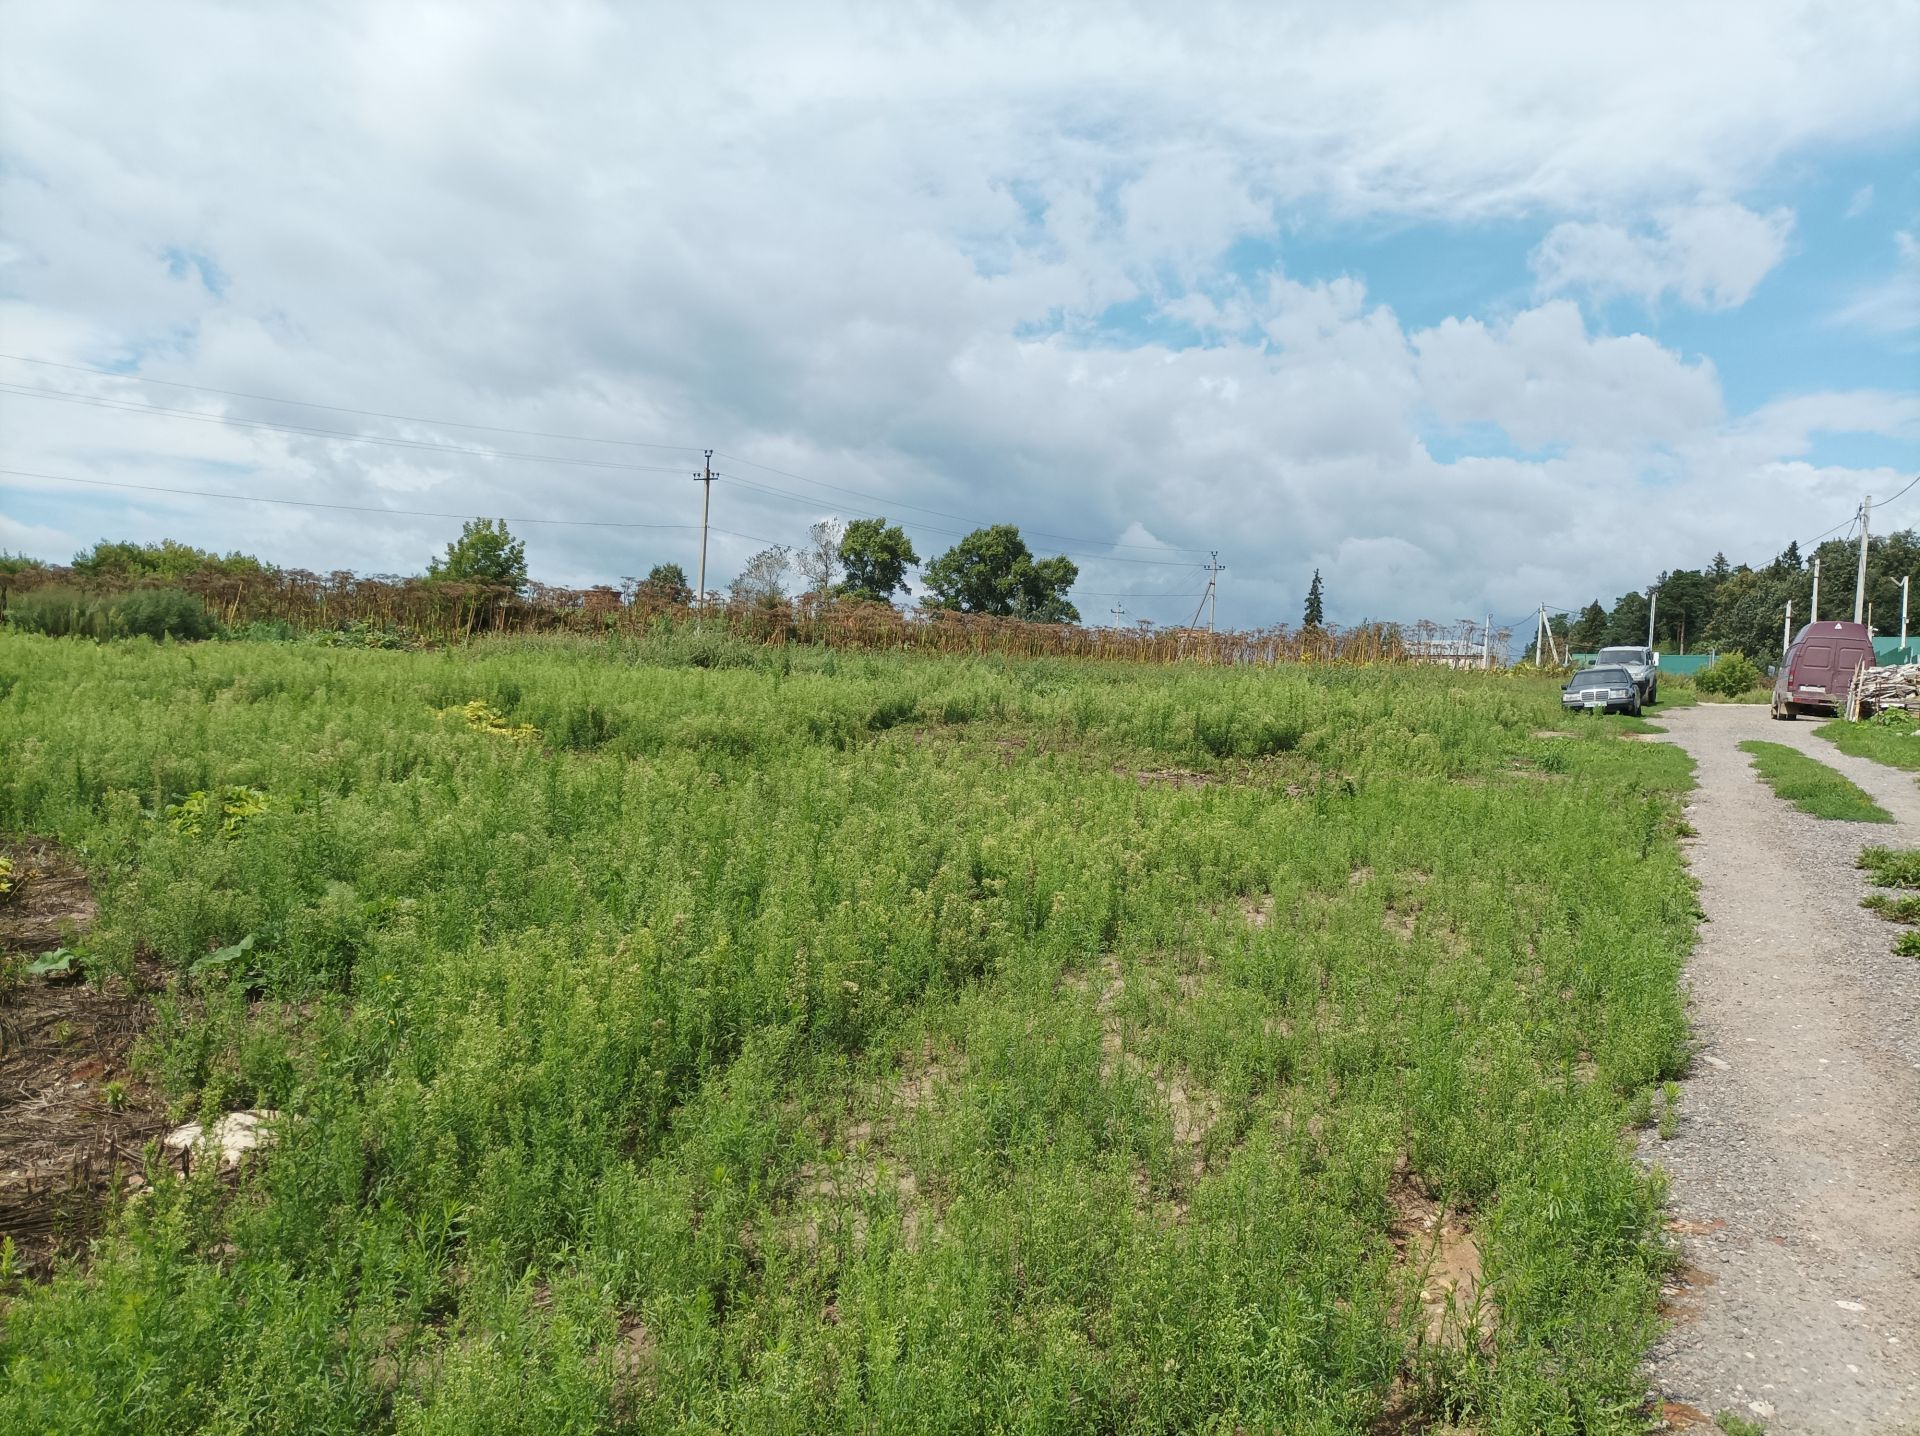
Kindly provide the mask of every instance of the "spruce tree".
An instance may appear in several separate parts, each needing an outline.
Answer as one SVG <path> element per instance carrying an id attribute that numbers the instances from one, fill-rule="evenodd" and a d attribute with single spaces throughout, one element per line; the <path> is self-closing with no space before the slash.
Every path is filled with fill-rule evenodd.
<path id="1" fill-rule="evenodd" d="M 1320 572 L 1316 567 L 1306 598 L 1303 623 L 1305 627 L 1316 628 L 1322 626 L 1324 619 L 1323 587 Z"/>

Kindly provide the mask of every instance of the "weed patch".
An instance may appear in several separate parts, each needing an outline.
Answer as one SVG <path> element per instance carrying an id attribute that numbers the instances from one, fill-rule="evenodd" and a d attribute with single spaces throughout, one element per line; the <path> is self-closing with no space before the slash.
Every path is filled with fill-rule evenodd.
<path id="1" fill-rule="evenodd" d="M 1753 756 L 1755 770 L 1777 795 L 1800 810 L 1821 818 L 1857 822 L 1892 823 L 1893 817 L 1842 774 L 1789 746 L 1754 740 L 1740 742 L 1739 749 Z"/>
<path id="2" fill-rule="evenodd" d="M 1887 766 L 1912 771 L 1920 771 L 1920 726 L 1911 715 L 1896 710 L 1878 715 L 1871 721 L 1851 722 L 1841 719 L 1831 720 L 1815 730 L 1816 734 L 1831 741 L 1844 753 L 1869 759 Z"/>

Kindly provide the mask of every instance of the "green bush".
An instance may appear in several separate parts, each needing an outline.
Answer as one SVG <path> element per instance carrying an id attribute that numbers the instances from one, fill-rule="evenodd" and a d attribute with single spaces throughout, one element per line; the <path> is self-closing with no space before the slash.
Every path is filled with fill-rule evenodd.
<path id="1" fill-rule="evenodd" d="M 113 598 L 108 609 L 108 628 L 111 636 L 144 636 L 154 638 L 205 639 L 214 636 L 218 626 L 198 597 L 178 589 L 136 589 Z"/>
<path id="2" fill-rule="evenodd" d="M 1742 653 L 1733 652 L 1720 655 L 1714 664 L 1696 675 L 1695 682 L 1700 691 L 1721 698 L 1735 698 L 1762 684 L 1764 676 L 1760 669 Z"/>
<path id="3" fill-rule="evenodd" d="M 73 588 L 43 587 L 13 596 L 7 605 L 7 621 L 17 630 L 54 636 L 110 637 L 141 636 L 156 638 L 202 639 L 212 637 L 218 626 L 199 598 L 178 589 L 141 589 L 110 597 L 94 595 Z"/>
<path id="4" fill-rule="evenodd" d="M 105 618 L 95 598 L 76 589 L 57 587 L 40 587 L 9 597 L 6 614 L 9 625 L 20 631 L 51 636 L 106 637 Z"/>

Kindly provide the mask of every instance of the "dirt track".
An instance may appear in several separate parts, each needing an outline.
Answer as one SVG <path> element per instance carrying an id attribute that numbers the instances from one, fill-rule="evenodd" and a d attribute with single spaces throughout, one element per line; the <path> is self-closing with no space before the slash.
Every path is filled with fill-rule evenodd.
<path id="1" fill-rule="evenodd" d="M 1672 1228 L 1693 1271 L 1672 1299 L 1674 1326 L 1652 1353 L 1650 1379 L 1662 1394 L 1712 1413 L 1728 1408 L 1766 1421 L 1768 1432 L 1920 1432 L 1920 960 L 1891 953 L 1899 930 L 1857 904 L 1868 888 L 1852 861 L 1867 843 L 1920 846 L 1920 790 L 1914 776 L 1842 754 L 1814 734 L 1815 722 L 1771 723 L 1764 707 L 1714 705 L 1652 714 L 1697 761 L 1698 790 L 1688 816 L 1700 834 L 1690 853 L 1706 921 L 1688 969 L 1699 1057 L 1683 1091 L 1675 1140 L 1648 1140 L 1644 1155 L 1671 1175 Z M 1748 737 L 1791 743 L 1848 775 L 1897 818 L 1894 826 L 1828 822 L 1799 813 L 1772 795 L 1735 745 Z"/>

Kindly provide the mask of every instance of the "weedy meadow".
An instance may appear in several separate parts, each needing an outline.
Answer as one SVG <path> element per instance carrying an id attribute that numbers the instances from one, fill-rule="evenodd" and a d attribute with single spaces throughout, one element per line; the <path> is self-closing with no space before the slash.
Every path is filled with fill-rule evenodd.
<path id="1" fill-rule="evenodd" d="M 1687 1057 L 1678 977 L 1697 913 L 1675 839 L 1689 762 L 1672 745 L 1620 742 L 1627 720 L 1561 722 L 1551 683 L 1396 667 L 1148 668 L 829 653 L 671 640 L 508 640 L 431 653 L 10 637 L 0 643 L 0 829 L 63 842 L 94 874 L 101 913 L 75 947 L 92 981 L 162 971 L 138 1076 L 180 1119 L 251 1107 L 280 1113 L 266 1155 L 224 1181 L 211 1166 L 116 1196 L 105 1234 L 44 1282 L 12 1277 L 0 1326 L 0 1428 L 25 1431 L 1358 1431 L 1454 1421 L 1488 1432 L 1642 1430 L 1640 1358 L 1657 1324 L 1659 1187 L 1634 1161 L 1632 1124 Z"/>

